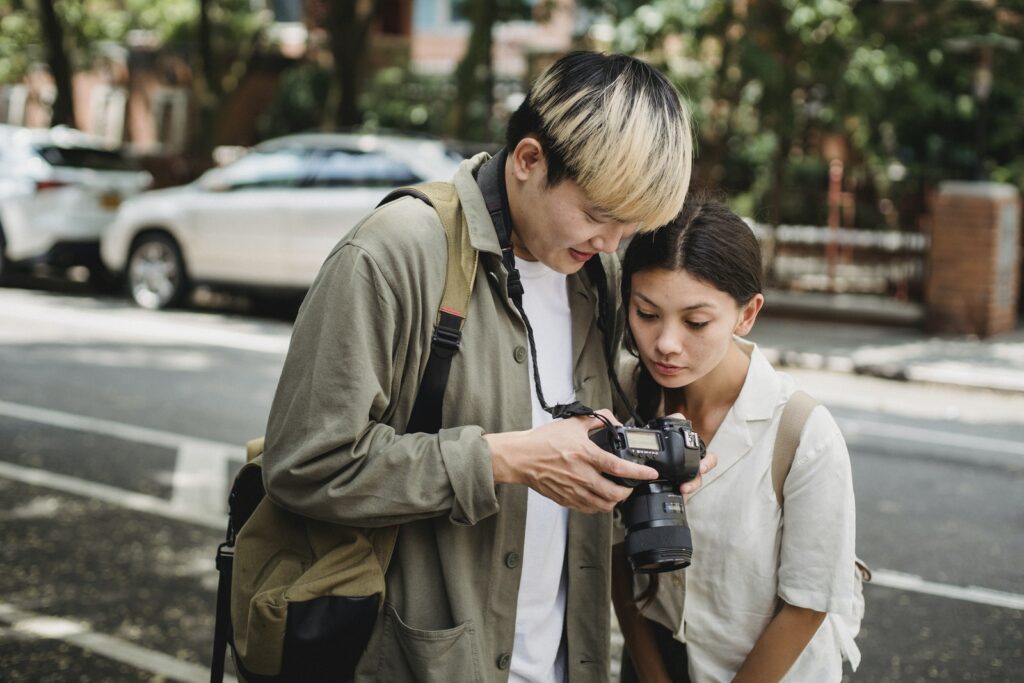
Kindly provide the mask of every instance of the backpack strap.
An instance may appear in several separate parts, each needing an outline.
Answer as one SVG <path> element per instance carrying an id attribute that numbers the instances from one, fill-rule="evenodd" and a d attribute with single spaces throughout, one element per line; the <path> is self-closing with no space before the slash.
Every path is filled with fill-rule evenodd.
<path id="1" fill-rule="evenodd" d="M 404 196 L 412 196 L 432 206 L 438 214 L 445 231 L 448 257 L 444 288 L 431 341 L 431 350 L 406 432 L 437 433 L 442 423 L 442 404 L 453 357 L 460 349 L 462 329 L 468 310 L 476 275 L 478 260 L 477 252 L 470 243 L 469 228 L 454 185 L 446 182 L 433 182 L 394 190 L 381 201 L 380 206 Z"/>
<path id="2" fill-rule="evenodd" d="M 789 398 L 783 410 L 772 456 L 772 483 L 776 498 L 781 509 L 784 500 L 783 489 L 785 481 L 793 463 L 803 429 L 812 411 L 819 405 L 815 399 L 805 392 L 797 390 Z"/>

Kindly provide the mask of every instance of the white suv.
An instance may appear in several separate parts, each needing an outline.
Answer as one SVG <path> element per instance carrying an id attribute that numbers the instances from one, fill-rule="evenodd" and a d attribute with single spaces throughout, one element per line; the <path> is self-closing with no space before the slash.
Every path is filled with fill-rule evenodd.
<path id="1" fill-rule="evenodd" d="M 145 189 L 153 181 L 149 174 L 140 170 L 118 150 L 107 147 L 98 139 L 73 129 L 64 128 L 40 129 L 0 126 L 0 279 L 12 268 L 40 263 L 64 268 L 75 265 L 89 265 L 96 274 L 99 270 L 99 244 L 101 232 L 111 223 L 122 200 Z"/>
<path id="2" fill-rule="evenodd" d="M 438 141 L 380 136 L 329 134 L 304 134 L 284 137 L 262 143 L 233 163 L 209 171 L 189 185 L 148 192 L 124 203 L 110 229 L 104 234 L 100 253 L 109 270 L 125 275 L 130 296 L 141 307 L 157 309 L 183 303 L 192 285 L 199 283 L 236 287 L 302 290 L 310 286 L 323 261 L 337 242 L 393 188 L 429 180 L 451 180 L 460 159 Z"/>

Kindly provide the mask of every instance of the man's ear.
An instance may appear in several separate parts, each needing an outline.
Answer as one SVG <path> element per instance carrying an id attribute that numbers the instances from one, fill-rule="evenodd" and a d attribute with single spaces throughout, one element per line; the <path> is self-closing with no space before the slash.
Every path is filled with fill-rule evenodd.
<path id="1" fill-rule="evenodd" d="M 741 309 L 740 317 L 734 330 L 734 334 L 741 337 L 746 336 L 753 327 L 757 317 L 764 304 L 764 296 L 757 292 Z"/>
<path id="2" fill-rule="evenodd" d="M 540 142 L 535 137 L 527 136 L 522 138 L 511 153 L 512 171 L 517 180 L 524 182 L 537 172 L 546 175 L 547 170 L 544 152 Z"/>

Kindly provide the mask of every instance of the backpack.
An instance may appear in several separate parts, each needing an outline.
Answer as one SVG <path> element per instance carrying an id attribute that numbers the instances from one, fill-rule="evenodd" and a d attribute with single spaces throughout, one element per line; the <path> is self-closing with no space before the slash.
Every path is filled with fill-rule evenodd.
<path id="1" fill-rule="evenodd" d="M 281 508 L 265 495 L 261 466 L 264 438 L 247 443 L 247 461 L 236 475 L 228 500 L 228 523 L 226 539 L 217 549 L 216 564 L 219 574 L 211 683 L 222 682 L 226 649 L 230 645 L 239 679 L 253 683 L 284 681 L 349 681 L 367 645 L 384 598 L 386 572 L 397 540 L 398 526 L 373 529 L 358 528 L 311 519 Z M 477 253 L 469 242 L 469 229 L 453 184 L 437 182 L 392 191 L 378 206 L 403 196 L 412 196 L 432 205 L 445 229 L 448 257 L 445 285 L 431 342 L 431 351 L 406 431 L 435 433 L 440 430 L 442 404 L 452 359 L 458 349 L 476 275 Z"/>
<path id="2" fill-rule="evenodd" d="M 783 410 L 772 456 L 772 481 L 775 495 L 784 516 L 784 502 L 783 489 L 786 478 L 791 468 L 800 440 L 801 433 L 811 413 L 819 404 L 809 394 L 798 390 L 791 395 Z M 854 610 L 852 615 L 833 615 L 840 621 L 839 636 L 843 657 L 849 661 L 853 670 L 858 668 L 860 660 L 860 652 L 854 641 L 859 632 L 864 613 L 863 583 L 871 580 L 871 570 L 863 561 L 855 557 L 854 566 Z"/>

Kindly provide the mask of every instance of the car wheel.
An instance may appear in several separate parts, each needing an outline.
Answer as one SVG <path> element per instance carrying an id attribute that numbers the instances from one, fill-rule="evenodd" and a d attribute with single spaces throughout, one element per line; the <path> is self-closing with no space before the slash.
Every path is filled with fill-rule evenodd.
<path id="1" fill-rule="evenodd" d="M 126 282 L 129 294 L 135 303 L 144 308 L 151 309 L 163 309 L 181 304 L 189 290 L 184 261 L 179 248 L 173 239 L 164 234 L 152 233 L 141 237 L 134 243 L 129 256 L 126 274 Z"/>

